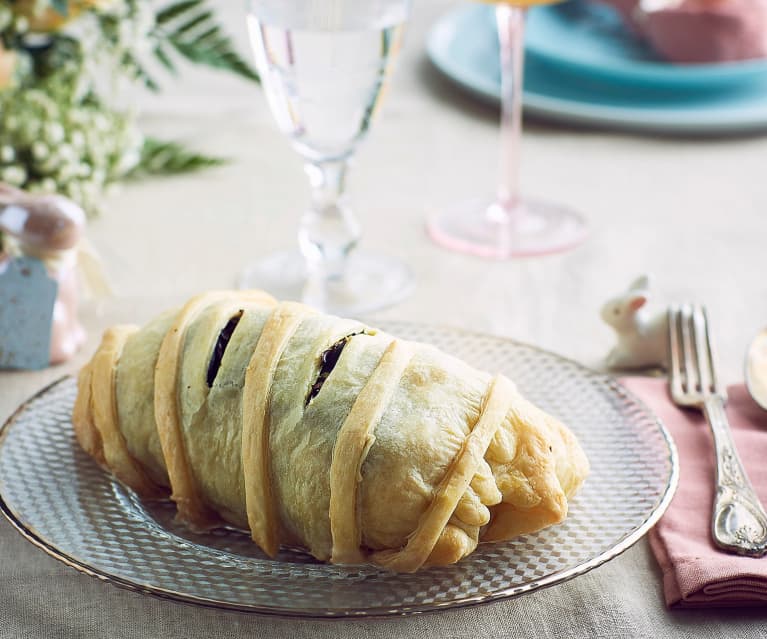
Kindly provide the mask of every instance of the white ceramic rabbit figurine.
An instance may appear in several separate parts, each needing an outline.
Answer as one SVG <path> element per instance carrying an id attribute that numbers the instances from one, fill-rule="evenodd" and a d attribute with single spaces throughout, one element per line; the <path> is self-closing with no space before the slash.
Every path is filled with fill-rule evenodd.
<path id="1" fill-rule="evenodd" d="M 601 318 L 616 331 L 618 341 L 608 356 L 606 362 L 610 368 L 632 369 L 659 366 L 666 368 L 668 359 L 668 321 L 666 309 L 652 313 L 644 306 L 648 303 L 650 283 L 648 275 L 643 275 L 633 282 L 626 292 L 607 301 L 601 309 Z"/>

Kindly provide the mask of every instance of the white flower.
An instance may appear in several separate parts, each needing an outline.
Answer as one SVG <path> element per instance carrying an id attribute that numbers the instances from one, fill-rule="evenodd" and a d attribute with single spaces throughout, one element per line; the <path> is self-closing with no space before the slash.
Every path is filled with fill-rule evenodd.
<path id="1" fill-rule="evenodd" d="M 48 146 L 42 142 L 38 140 L 33 143 L 31 148 L 33 157 L 37 160 L 44 160 L 50 154 L 50 150 Z"/>
<path id="2" fill-rule="evenodd" d="M 69 120 L 70 124 L 75 125 L 83 125 L 87 124 L 87 115 L 83 111 L 79 110 L 72 110 L 69 114 Z"/>
<path id="3" fill-rule="evenodd" d="M 72 164 L 62 164 L 58 166 L 58 170 L 55 175 L 55 178 L 58 183 L 62 185 L 68 183 L 76 177 L 76 173 L 77 167 Z"/>
<path id="4" fill-rule="evenodd" d="M 141 157 L 138 150 L 129 149 L 120 157 L 116 168 L 119 174 L 123 175 L 138 165 Z"/>
<path id="5" fill-rule="evenodd" d="M 0 171 L 0 177 L 4 181 L 15 186 L 22 186 L 28 176 L 23 166 L 14 165 L 6 167 Z"/>
<path id="6" fill-rule="evenodd" d="M 7 163 L 13 162 L 16 156 L 14 149 L 8 145 L 3 145 L 0 149 L 0 161 Z"/>
<path id="7" fill-rule="evenodd" d="M 57 185 L 55 180 L 49 177 L 45 178 L 39 183 L 41 190 L 50 193 L 55 193 L 57 190 Z"/>
<path id="8" fill-rule="evenodd" d="M 105 184 L 106 178 L 106 173 L 103 169 L 95 168 L 92 174 L 92 180 L 94 184 L 101 185 Z"/>
<path id="9" fill-rule="evenodd" d="M 60 160 L 64 163 L 71 164 L 75 165 L 79 160 L 79 155 L 71 145 L 63 144 L 57 148 L 56 154 Z"/>
<path id="10" fill-rule="evenodd" d="M 104 132 L 109 132 L 111 127 L 110 126 L 109 119 L 104 115 L 100 113 L 93 118 L 93 123 L 97 131 Z"/>
<path id="11" fill-rule="evenodd" d="M 78 177 L 85 178 L 90 176 L 92 172 L 91 166 L 83 162 L 78 165 L 76 172 Z"/>
<path id="12" fill-rule="evenodd" d="M 45 127 L 45 133 L 46 141 L 51 144 L 54 145 L 58 144 L 64 141 L 66 134 L 64 127 L 58 122 L 50 122 Z"/>
<path id="13" fill-rule="evenodd" d="M 15 17 L 14 29 L 17 33 L 22 34 L 28 30 L 29 26 L 29 22 L 27 18 L 23 16 L 19 15 Z"/>
<path id="14" fill-rule="evenodd" d="M 56 154 L 52 153 L 46 158 L 42 160 L 38 160 L 35 166 L 36 172 L 44 174 L 51 174 L 55 172 L 59 165 L 60 160 Z"/>
<path id="15" fill-rule="evenodd" d="M 84 150 L 86 144 L 86 140 L 84 134 L 78 130 L 74 130 L 70 135 L 70 140 L 72 145 L 76 150 L 80 151 Z"/>

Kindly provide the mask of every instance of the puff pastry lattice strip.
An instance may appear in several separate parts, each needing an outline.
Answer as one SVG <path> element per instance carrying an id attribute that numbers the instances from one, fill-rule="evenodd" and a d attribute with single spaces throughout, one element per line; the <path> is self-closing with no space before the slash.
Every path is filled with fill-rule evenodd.
<path id="1" fill-rule="evenodd" d="M 117 478 L 137 491 L 150 497 L 158 497 L 161 493 L 158 488 L 147 476 L 142 467 L 129 453 L 118 424 L 115 391 L 115 376 L 116 364 L 128 337 L 136 331 L 138 327 L 125 325 L 113 327 L 105 332 L 99 349 L 90 365 L 90 381 L 92 390 L 90 397 L 93 413 L 93 424 L 99 435 L 105 465 L 110 468 Z"/>
<path id="2" fill-rule="evenodd" d="M 81 372 L 72 420 L 79 443 L 95 460 L 144 497 L 158 497 L 169 488 L 181 521 L 199 529 L 225 522 L 247 530 L 264 552 L 275 557 L 281 545 L 300 545 L 320 559 L 341 563 L 374 563 L 391 570 L 411 572 L 425 566 L 452 563 L 470 553 L 483 538 L 502 539 L 557 523 L 566 516 L 568 500 L 588 473 L 588 461 L 569 429 L 527 402 L 505 376 L 491 377 L 427 345 L 400 340 L 350 321 L 323 315 L 298 303 L 278 303 L 265 293 L 217 291 L 196 296 L 175 312 L 165 313 L 143 328 L 116 327 L 107 331 L 97 353 Z"/>
<path id="3" fill-rule="evenodd" d="M 210 527 L 216 519 L 199 494 L 189 467 L 184 444 L 180 433 L 177 385 L 183 345 L 187 330 L 204 309 L 213 304 L 224 306 L 220 310 L 223 317 L 240 307 L 243 301 L 269 303 L 272 298 L 260 292 L 245 293 L 238 299 L 225 291 L 204 293 L 191 299 L 181 310 L 161 345 L 155 369 L 155 386 L 154 403 L 156 424 L 172 490 L 171 497 L 177 505 L 179 518 L 198 528 Z"/>
<path id="4" fill-rule="evenodd" d="M 279 549 L 278 528 L 271 483 L 269 441 L 269 421 L 268 410 L 269 396 L 276 368 L 289 340 L 309 310 L 302 305 L 287 302 L 279 305 L 272 313 L 267 321 L 246 371 L 243 395 L 243 413 L 242 454 L 248 522 L 253 540 L 270 556 L 275 556 Z"/>
<path id="5" fill-rule="evenodd" d="M 367 454 L 375 440 L 374 429 L 386 409 L 391 396 L 413 355 L 412 347 L 398 340 L 393 340 L 354 403 L 348 416 L 339 431 L 333 450 L 330 472 L 330 524 L 333 543 L 332 558 L 333 563 L 362 563 L 365 559 L 362 547 L 358 507 L 357 487 L 362 480 L 361 468 Z"/>

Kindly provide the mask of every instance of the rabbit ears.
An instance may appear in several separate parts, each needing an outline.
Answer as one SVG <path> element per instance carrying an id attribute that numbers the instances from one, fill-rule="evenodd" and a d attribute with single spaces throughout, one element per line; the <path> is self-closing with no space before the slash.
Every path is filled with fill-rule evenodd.
<path id="1" fill-rule="evenodd" d="M 626 296 L 626 306 L 632 310 L 636 311 L 647 303 L 649 294 L 650 278 L 648 274 L 643 274 L 634 281 L 630 286 Z"/>

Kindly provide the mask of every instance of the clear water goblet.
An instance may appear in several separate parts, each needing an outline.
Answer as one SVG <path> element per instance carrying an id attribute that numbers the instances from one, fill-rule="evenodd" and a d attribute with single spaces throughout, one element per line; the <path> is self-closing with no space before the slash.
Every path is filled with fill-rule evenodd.
<path id="1" fill-rule="evenodd" d="M 287 135 L 296 151 L 303 157 L 311 189 L 311 202 L 300 221 L 297 249 L 268 255 L 241 273 L 240 287 L 265 289 L 280 299 L 298 299 L 329 312 L 346 315 L 360 314 L 395 303 L 411 292 L 413 280 L 410 270 L 393 257 L 363 252 L 357 248 L 361 235 L 361 225 L 351 210 L 345 188 L 350 159 L 372 125 L 398 53 L 412 0 L 248 0 L 248 28 L 256 64 L 271 111 L 281 131 Z"/>

